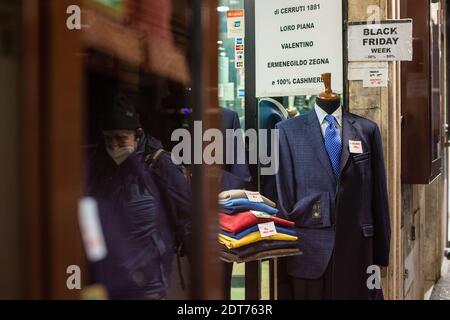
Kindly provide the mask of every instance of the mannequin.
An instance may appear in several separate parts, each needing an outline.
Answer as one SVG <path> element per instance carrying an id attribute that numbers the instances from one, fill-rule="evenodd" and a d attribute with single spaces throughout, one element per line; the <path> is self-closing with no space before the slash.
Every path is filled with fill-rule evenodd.
<path id="1" fill-rule="evenodd" d="M 292 106 L 293 107 L 290 107 L 286 108 L 286 110 L 289 116 L 289 118 L 294 118 L 300 115 L 299 110 L 298 112 L 297 108 Z"/>
<path id="2" fill-rule="evenodd" d="M 339 95 L 331 91 L 331 73 L 323 73 L 322 76 L 325 88 L 325 92 L 322 92 L 316 99 L 316 104 L 323 110 L 329 114 L 332 114 L 340 107 L 341 103 Z"/>
<path id="3" fill-rule="evenodd" d="M 374 122 L 340 109 L 341 104 L 338 96 L 331 91 L 331 73 L 322 75 L 326 90 L 317 98 L 315 110 L 296 118 L 278 123 L 279 137 L 279 169 L 276 175 L 277 201 L 280 216 L 295 222 L 296 228 L 300 234 L 298 246 L 302 252 L 302 256 L 286 257 L 278 266 L 278 297 L 284 299 L 307 300 L 369 300 L 383 297 L 380 290 L 368 286 L 368 267 L 373 266 L 385 267 L 389 265 L 391 231 L 385 167 L 384 163 L 382 137 L 378 125 Z M 331 126 L 332 119 L 335 125 Z M 334 119 L 329 116 L 334 114 Z"/>

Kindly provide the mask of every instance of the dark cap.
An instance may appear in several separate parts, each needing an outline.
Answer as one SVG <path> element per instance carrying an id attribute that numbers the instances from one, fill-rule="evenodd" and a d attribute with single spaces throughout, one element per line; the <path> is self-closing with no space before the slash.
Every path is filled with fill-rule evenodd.
<path id="1" fill-rule="evenodd" d="M 135 130 L 142 127 L 141 126 L 139 115 L 136 111 L 136 97 L 132 95 L 128 94 L 118 94 L 114 99 L 112 106 L 107 110 L 105 112 L 103 119 L 102 130 Z"/>

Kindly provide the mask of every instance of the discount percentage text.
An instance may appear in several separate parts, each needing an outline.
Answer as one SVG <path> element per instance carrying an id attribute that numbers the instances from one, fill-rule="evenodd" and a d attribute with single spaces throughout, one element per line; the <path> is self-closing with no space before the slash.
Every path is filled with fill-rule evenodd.
<path id="1" fill-rule="evenodd" d="M 321 83 L 323 82 L 321 77 L 317 75 L 317 77 L 294 78 L 290 79 L 286 78 L 282 79 L 279 79 L 272 81 L 272 86 L 286 86 L 302 84 L 317 83 Z"/>

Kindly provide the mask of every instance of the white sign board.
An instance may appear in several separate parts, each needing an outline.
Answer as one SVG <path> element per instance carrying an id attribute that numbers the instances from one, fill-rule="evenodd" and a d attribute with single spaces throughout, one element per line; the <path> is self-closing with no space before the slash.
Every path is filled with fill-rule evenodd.
<path id="1" fill-rule="evenodd" d="M 348 29 L 348 49 L 349 61 L 412 61 L 413 56 L 412 41 L 412 19 L 405 19 L 403 20 L 392 20 L 382 21 L 378 24 L 368 24 L 365 22 L 360 22 L 350 23 Z"/>
<path id="2" fill-rule="evenodd" d="M 324 91 L 321 73 L 332 73 L 332 88 L 334 92 L 343 93 L 343 35 L 342 0 L 255 0 L 256 90 L 256 97 L 267 97 L 305 95 L 314 95 Z"/>

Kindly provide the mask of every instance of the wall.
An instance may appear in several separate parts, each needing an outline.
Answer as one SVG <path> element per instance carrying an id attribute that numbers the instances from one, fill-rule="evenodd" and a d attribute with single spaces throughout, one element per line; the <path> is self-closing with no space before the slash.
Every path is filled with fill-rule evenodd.
<path id="1" fill-rule="evenodd" d="M 362 81 L 349 81 L 349 111 L 373 120 L 379 125 L 382 134 L 388 183 L 392 233 L 390 266 L 387 271 L 383 273 L 383 287 L 387 299 L 423 299 L 425 292 L 439 279 L 443 248 L 446 207 L 446 179 L 444 174 L 428 186 L 416 185 L 401 185 L 401 138 L 400 63 L 396 62 L 389 62 L 389 83 L 387 88 L 362 88 Z M 394 19 L 399 17 L 399 5 L 397 0 L 348 0 L 349 21 L 366 21 L 374 12 L 367 12 L 368 6 L 376 6 L 380 8 L 381 19 Z"/>
<path id="2" fill-rule="evenodd" d="M 402 270 L 401 248 L 400 217 L 400 201 L 401 197 L 400 178 L 400 125 L 399 62 L 389 62 L 389 83 L 387 88 L 363 88 L 362 81 L 349 81 L 349 108 L 351 112 L 373 120 L 379 125 L 383 140 L 386 171 L 388 182 L 389 199 L 392 233 L 390 267 L 383 271 L 383 287 L 386 298 L 391 299 L 397 299 L 401 297 L 401 288 L 402 276 L 399 271 Z M 381 20 L 397 15 L 396 5 L 392 1 L 348 0 L 348 14 L 349 22 L 356 21 L 366 21 L 375 11 L 368 11 L 369 6 L 378 6 Z"/>

